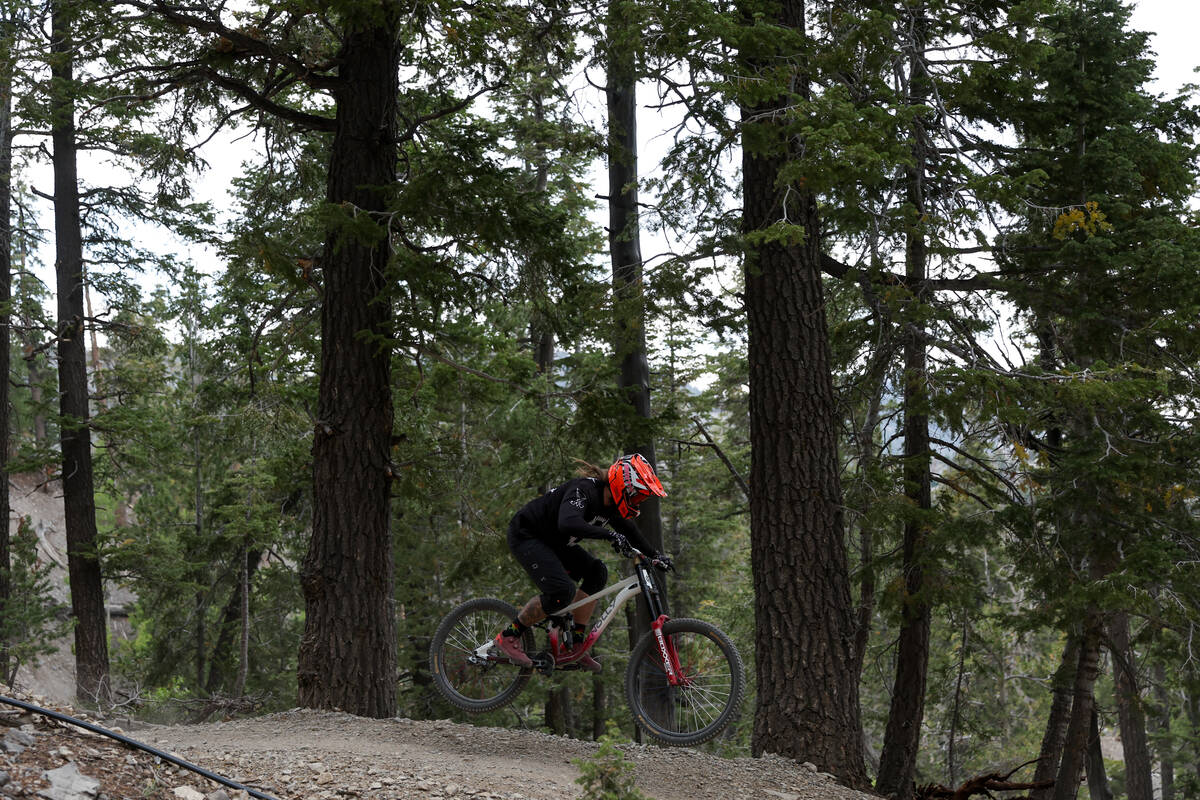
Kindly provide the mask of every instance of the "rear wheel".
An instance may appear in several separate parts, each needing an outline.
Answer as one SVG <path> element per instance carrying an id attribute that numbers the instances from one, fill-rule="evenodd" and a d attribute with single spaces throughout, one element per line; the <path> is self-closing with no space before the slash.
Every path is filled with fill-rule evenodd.
<path id="1" fill-rule="evenodd" d="M 493 598 L 482 598 L 465 602 L 445 616 L 434 633 L 430 648 L 430 669 L 439 692 L 454 706 L 472 712 L 491 711 L 508 704 L 521 692 L 531 676 L 531 669 L 520 667 L 512 662 L 490 642 L 517 614 L 517 609 L 509 603 Z M 534 640 L 532 631 L 526 630 L 522 639 L 525 651 L 533 652 Z"/>
<path id="2" fill-rule="evenodd" d="M 660 743 L 678 746 L 696 745 L 711 740 L 727 727 L 739 712 L 745 687 L 744 668 L 740 655 L 731 640 L 715 626 L 701 620 L 684 618 L 667 621 L 662 631 L 677 655 L 681 674 L 676 685 L 671 686 L 664 668 L 659 643 L 653 631 L 643 636 L 634 648 L 626 671 L 625 684 L 627 700 L 639 727 Z"/>

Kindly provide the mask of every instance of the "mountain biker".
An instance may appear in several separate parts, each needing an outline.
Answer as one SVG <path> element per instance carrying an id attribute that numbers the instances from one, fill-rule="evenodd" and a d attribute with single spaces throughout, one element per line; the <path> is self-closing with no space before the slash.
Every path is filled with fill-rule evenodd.
<path id="1" fill-rule="evenodd" d="M 625 553 L 630 545 L 647 554 L 655 552 L 631 520 L 639 514 L 638 506 L 648 498 L 667 496 L 651 464 L 640 454 L 623 455 L 606 470 L 583 461 L 575 477 L 523 506 L 512 519 L 506 537 L 511 552 L 542 592 L 529 600 L 505 630 L 495 636 L 495 645 L 515 663 L 525 668 L 533 665 L 522 646 L 522 636 L 528 628 L 552 614 L 603 589 L 607 582 L 607 565 L 578 545 L 580 539 L 607 539 Z M 565 659 L 588 671 L 600 672 L 601 664 L 582 651 L 585 627 L 596 605 L 595 600 L 573 611 L 573 635 L 578 643 Z M 653 563 L 661 569 L 670 569 L 670 559 L 662 554 L 654 554 Z"/>

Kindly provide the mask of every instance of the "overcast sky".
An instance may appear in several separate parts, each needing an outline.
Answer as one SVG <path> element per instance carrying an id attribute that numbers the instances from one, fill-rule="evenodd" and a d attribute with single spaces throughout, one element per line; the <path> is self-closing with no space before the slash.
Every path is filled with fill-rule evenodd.
<path id="1" fill-rule="evenodd" d="M 1132 21 L 1133 29 L 1152 32 L 1151 48 L 1156 54 L 1155 88 L 1159 91 L 1170 93 L 1176 91 L 1184 84 L 1200 82 L 1200 76 L 1193 71 L 1200 63 L 1200 49 L 1197 38 L 1200 33 L 1200 4 L 1194 0 L 1135 0 Z"/>

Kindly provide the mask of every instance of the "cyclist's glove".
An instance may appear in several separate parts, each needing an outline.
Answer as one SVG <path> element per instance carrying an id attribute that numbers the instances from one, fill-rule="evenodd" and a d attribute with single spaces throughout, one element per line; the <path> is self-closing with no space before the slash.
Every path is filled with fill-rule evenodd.
<path id="1" fill-rule="evenodd" d="M 665 554 L 657 554 L 651 561 L 652 565 L 663 572 L 674 571 L 673 563 L 670 557 Z"/>
<path id="2" fill-rule="evenodd" d="M 614 550 L 624 557 L 629 558 L 633 556 L 633 549 L 628 540 L 623 534 L 616 532 L 611 532 L 609 535 Z"/>

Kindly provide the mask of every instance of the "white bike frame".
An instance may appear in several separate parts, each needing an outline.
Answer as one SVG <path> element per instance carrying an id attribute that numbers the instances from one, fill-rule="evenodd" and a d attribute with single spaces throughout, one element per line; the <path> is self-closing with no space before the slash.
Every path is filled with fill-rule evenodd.
<path id="1" fill-rule="evenodd" d="M 603 590 L 582 600 L 572 603 L 556 613 L 562 615 L 568 614 L 574 610 L 590 603 L 597 602 L 602 598 L 613 594 L 617 595 L 611 604 L 604 611 L 593 625 L 589 634 L 594 638 L 599 638 L 611 622 L 615 611 L 632 598 L 642 593 L 637 573 L 615 583 Z"/>
<path id="2" fill-rule="evenodd" d="M 593 625 L 586 639 L 590 642 L 596 641 L 603 633 L 612 621 L 615 611 L 623 606 L 626 602 L 642 593 L 638 572 L 609 586 L 603 590 L 571 604 L 560 610 L 556 615 L 568 614 L 576 609 L 611 595 L 616 595 L 612 603 L 606 608 Z M 474 650 L 474 655 L 483 660 L 487 660 L 488 654 L 494 643 L 489 639 Z"/>

